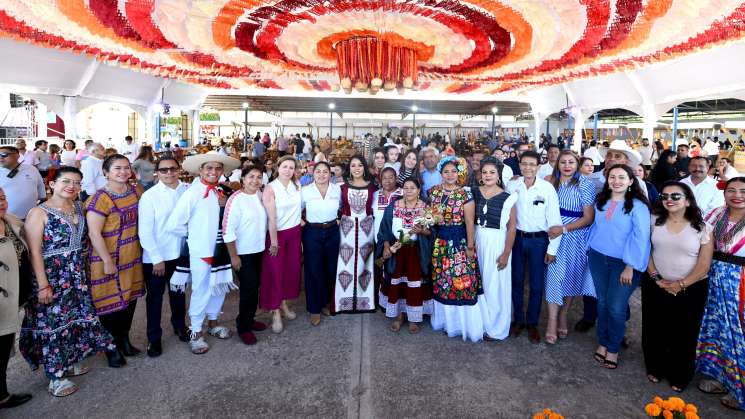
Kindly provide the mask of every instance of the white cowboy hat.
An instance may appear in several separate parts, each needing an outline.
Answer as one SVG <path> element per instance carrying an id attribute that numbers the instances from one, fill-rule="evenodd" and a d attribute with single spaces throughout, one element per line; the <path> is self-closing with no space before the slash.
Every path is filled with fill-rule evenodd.
<path id="1" fill-rule="evenodd" d="M 629 162 L 628 166 L 635 167 L 642 163 L 642 158 L 640 154 L 631 148 L 624 140 L 617 139 L 612 141 L 608 149 L 609 151 L 612 150 L 621 151 L 626 155 Z"/>
<path id="2" fill-rule="evenodd" d="M 201 168 L 206 162 L 215 162 L 223 164 L 224 173 L 230 173 L 234 170 L 240 167 L 241 163 L 239 160 L 214 151 L 211 151 L 207 153 L 188 156 L 183 163 L 182 168 L 192 175 L 198 175 Z"/>

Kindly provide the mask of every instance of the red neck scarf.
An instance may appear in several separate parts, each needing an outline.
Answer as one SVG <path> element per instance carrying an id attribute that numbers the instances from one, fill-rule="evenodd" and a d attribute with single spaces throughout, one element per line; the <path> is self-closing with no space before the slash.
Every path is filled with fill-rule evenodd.
<path id="1" fill-rule="evenodd" d="M 200 178 L 201 183 L 206 186 L 205 194 L 204 194 L 203 198 L 207 198 L 212 190 L 213 191 L 217 194 L 218 198 L 219 198 L 223 197 L 223 193 L 221 189 L 219 189 L 219 184 L 211 184 L 206 182 L 202 179 Z"/>

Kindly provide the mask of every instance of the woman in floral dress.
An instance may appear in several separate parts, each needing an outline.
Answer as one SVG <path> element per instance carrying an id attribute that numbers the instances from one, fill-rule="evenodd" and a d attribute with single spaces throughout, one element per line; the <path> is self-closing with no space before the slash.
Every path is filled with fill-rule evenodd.
<path id="1" fill-rule="evenodd" d="M 30 211 L 25 227 L 37 286 L 30 302 L 26 307 L 20 338 L 20 351 L 34 370 L 41 366 L 50 381 L 48 390 L 52 395 L 60 397 L 71 394 L 78 389 L 67 377 L 85 374 L 89 369 L 78 363 L 100 351 L 115 351 L 111 335 L 104 329 L 97 318 L 86 281 L 85 263 L 86 223 L 80 204 L 74 200 L 80 191 L 81 172 L 76 168 L 64 167 L 57 170 L 50 185 L 54 194 L 48 201 Z"/>
<path id="2" fill-rule="evenodd" d="M 432 256 L 434 312 L 431 320 L 433 329 L 446 331 L 450 337 L 461 335 L 464 340 L 478 341 L 482 339 L 484 330 L 482 310 L 487 310 L 483 300 L 483 289 L 476 261 L 474 241 L 475 237 L 474 215 L 475 211 L 471 194 L 460 186 L 465 181 L 466 163 L 454 157 L 444 157 L 437 166 L 442 176 L 443 183 L 432 188 L 429 195 L 430 204 L 437 215 Z"/>

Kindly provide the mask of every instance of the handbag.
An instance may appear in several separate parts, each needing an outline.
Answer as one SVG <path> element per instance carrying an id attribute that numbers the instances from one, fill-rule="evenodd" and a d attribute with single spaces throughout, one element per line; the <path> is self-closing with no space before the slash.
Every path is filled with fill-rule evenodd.
<path id="1" fill-rule="evenodd" d="M 32 272 L 30 259 L 27 251 L 24 250 L 19 261 L 19 284 L 18 301 L 19 307 L 22 307 L 31 300 L 34 291 L 35 283 L 35 279 Z"/>

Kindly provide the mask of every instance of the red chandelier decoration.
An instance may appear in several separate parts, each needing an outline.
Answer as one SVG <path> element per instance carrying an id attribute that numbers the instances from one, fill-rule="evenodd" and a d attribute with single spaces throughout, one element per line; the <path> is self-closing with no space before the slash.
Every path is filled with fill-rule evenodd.
<path id="1" fill-rule="evenodd" d="M 373 37 L 355 37 L 337 42 L 333 47 L 336 54 L 338 73 L 341 87 L 348 95 L 353 88 L 361 92 L 368 91 L 372 94 L 376 94 L 380 89 L 389 90 L 398 89 L 400 93 L 417 85 L 418 71 L 418 53 L 415 49 L 402 46 L 395 45 L 390 42 Z"/>

